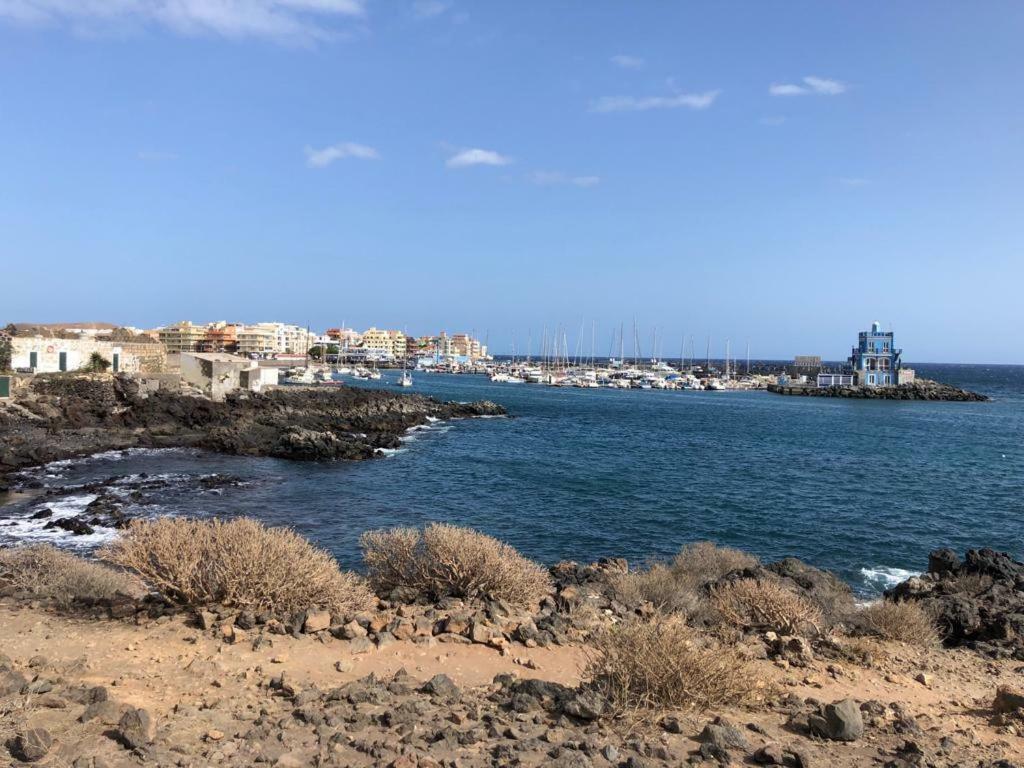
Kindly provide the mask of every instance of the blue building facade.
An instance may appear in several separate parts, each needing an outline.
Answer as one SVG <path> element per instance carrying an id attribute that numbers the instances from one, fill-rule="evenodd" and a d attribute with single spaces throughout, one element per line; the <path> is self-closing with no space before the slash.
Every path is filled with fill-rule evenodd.
<path id="1" fill-rule="evenodd" d="M 895 348 L 893 331 L 882 331 L 880 323 L 874 321 L 870 331 L 863 331 L 859 333 L 858 345 L 853 348 L 849 361 L 858 384 L 866 386 L 893 386 L 898 384 L 902 350 Z"/>

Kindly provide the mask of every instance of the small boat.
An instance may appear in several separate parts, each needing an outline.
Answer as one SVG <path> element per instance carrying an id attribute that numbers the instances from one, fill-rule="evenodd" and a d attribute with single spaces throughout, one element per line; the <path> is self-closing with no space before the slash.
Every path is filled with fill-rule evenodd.
<path id="1" fill-rule="evenodd" d="M 401 387 L 409 387 L 413 386 L 413 380 L 411 374 L 407 371 L 403 371 L 402 376 L 397 380 L 397 385 Z"/>

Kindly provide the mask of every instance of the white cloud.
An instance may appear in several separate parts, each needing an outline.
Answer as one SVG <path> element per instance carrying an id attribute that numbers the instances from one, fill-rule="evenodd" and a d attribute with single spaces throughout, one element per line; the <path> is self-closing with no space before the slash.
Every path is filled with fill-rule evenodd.
<path id="1" fill-rule="evenodd" d="M 610 60 L 615 66 L 625 69 L 635 70 L 642 69 L 645 65 L 645 61 L 641 58 L 624 54 L 612 56 Z"/>
<path id="2" fill-rule="evenodd" d="M 645 111 L 653 109 L 663 109 L 686 108 L 694 110 L 702 110 L 710 107 L 720 93 L 718 90 L 695 94 L 680 94 L 669 96 L 647 97 L 616 96 L 599 98 L 591 104 L 591 111 L 602 113 L 629 111 Z"/>
<path id="3" fill-rule="evenodd" d="M 412 7 L 413 15 L 421 19 L 433 18 L 442 15 L 452 7 L 453 3 L 447 0 L 414 0 Z"/>
<path id="4" fill-rule="evenodd" d="M 844 93 L 847 89 L 847 85 L 841 81 L 813 76 L 805 76 L 802 80 L 803 85 L 788 83 L 778 84 L 774 83 L 769 86 L 769 94 L 777 96 L 792 96 L 813 94 L 818 95 L 838 95 Z"/>
<path id="5" fill-rule="evenodd" d="M 314 149 L 307 146 L 305 150 L 308 166 L 312 168 L 324 168 L 339 160 L 352 158 L 366 160 L 379 159 L 379 154 L 376 149 L 365 145 L 349 142 L 345 142 L 320 149 Z"/>
<path id="6" fill-rule="evenodd" d="M 462 168 L 480 165 L 491 166 L 503 166 L 511 163 L 511 159 L 494 151 L 476 148 L 469 148 L 458 151 L 447 160 L 446 165 L 450 168 Z"/>
<path id="7" fill-rule="evenodd" d="M 540 170 L 532 172 L 529 176 L 529 180 L 533 183 L 539 186 L 554 186 L 569 185 L 579 187 L 592 187 L 598 185 L 601 181 L 600 177 L 593 175 L 582 175 L 574 176 L 556 171 L 544 171 Z"/>
<path id="8" fill-rule="evenodd" d="M 337 31 L 331 24 L 341 18 L 350 19 L 365 15 L 365 0 L 0 0 L 0 18 L 22 23 L 64 26 L 78 32 L 99 32 L 109 28 L 117 29 L 152 26 L 162 27 L 183 35 L 214 35 L 230 38 L 261 38 L 293 43 L 309 43 L 334 37 Z"/>

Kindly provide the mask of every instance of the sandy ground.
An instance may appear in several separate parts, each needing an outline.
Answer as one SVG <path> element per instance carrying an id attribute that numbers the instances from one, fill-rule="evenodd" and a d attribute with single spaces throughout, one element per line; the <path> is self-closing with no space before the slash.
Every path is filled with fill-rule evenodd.
<path id="1" fill-rule="evenodd" d="M 166 618 L 144 625 L 68 618 L 40 610 L 0 604 L 0 650 L 22 670 L 38 669 L 67 689 L 105 686 L 117 702 L 150 710 L 161 725 L 162 739 L 188 744 L 188 757 L 181 765 L 214 764 L 230 757 L 210 733 L 232 734 L 260 711 L 268 678 L 283 673 L 300 687 L 328 689 L 371 673 L 389 677 L 402 668 L 421 681 L 443 672 L 465 689 L 485 688 L 499 672 L 572 684 L 578 683 L 587 657 L 578 647 L 533 648 L 513 646 L 507 656 L 481 645 L 395 643 L 383 649 L 353 656 L 343 640 L 267 635 L 271 643 L 252 651 L 253 633 L 236 645 L 187 625 L 183 617 Z M 650 731 L 649 741 L 663 746 L 680 761 L 652 765 L 679 764 L 699 745 L 693 739 L 714 714 L 723 714 L 747 732 L 753 749 L 768 742 L 799 745 L 816 767 L 882 765 L 908 737 L 925 745 L 931 766 L 975 765 L 999 758 L 1024 760 L 1024 738 L 992 723 L 991 703 L 998 684 L 1024 685 L 1024 669 L 1019 662 L 989 661 L 969 651 L 921 650 L 904 646 L 874 645 L 872 667 L 817 660 L 809 667 L 785 668 L 763 659 L 755 663 L 765 682 L 783 692 L 828 703 L 845 698 L 901 704 L 924 732 L 911 737 L 872 727 L 855 745 L 807 739 L 785 727 L 785 713 L 769 709 L 680 714 L 686 725 L 680 734 L 663 733 L 654 717 L 634 728 Z M 52 707 L 29 701 L 20 712 L 0 711 L 0 739 L 26 727 L 48 727 L 59 743 L 41 765 L 71 765 L 78 755 L 106 755 L 104 762 L 82 763 L 90 768 L 139 764 L 137 758 L 100 733 L 90 731 L 76 720 L 81 707 Z M 626 745 L 630 735 L 602 736 Z M 618 765 L 599 756 L 592 761 L 595 766 Z M 936 745 L 943 736 L 950 741 L 941 751 Z"/>

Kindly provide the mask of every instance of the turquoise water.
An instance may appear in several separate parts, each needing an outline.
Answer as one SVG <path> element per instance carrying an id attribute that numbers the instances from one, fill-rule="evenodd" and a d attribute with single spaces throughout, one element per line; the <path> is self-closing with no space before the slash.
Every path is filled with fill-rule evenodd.
<path id="1" fill-rule="evenodd" d="M 506 405 L 513 418 L 453 422 L 414 432 L 399 452 L 369 463 L 316 465 L 176 452 L 93 460 L 60 469 L 62 483 L 126 472 L 175 473 L 231 472 L 253 481 L 217 496 L 166 492 L 160 511 L 253 515 L 273 524 L 290 524 L 329 548 L 347 565 L 358 565 L 358 536 L 366 528 L 440 520 L 481 528 L 545 562 L 615 555 L 638 561 L 670 555 L 686 542 L 702 539 L 737 546 L 769 559 L 791 554 L 841 574 L 864 593 L 872 593 L 909 572 L 922 570 L 930 548 L 988 546 L 1024 554 L 1024 366 L 916 366 L 919 374 L 993 395 L 993 403 L 876 402 L 784 397 L 762 392 L 700 392 L 585 390 L 490 383 L 485 377 L 416 374 L 414 391 L 454 400 L 490 399 Z M 373 386 L 392 386 L 393 371 Z"/>

